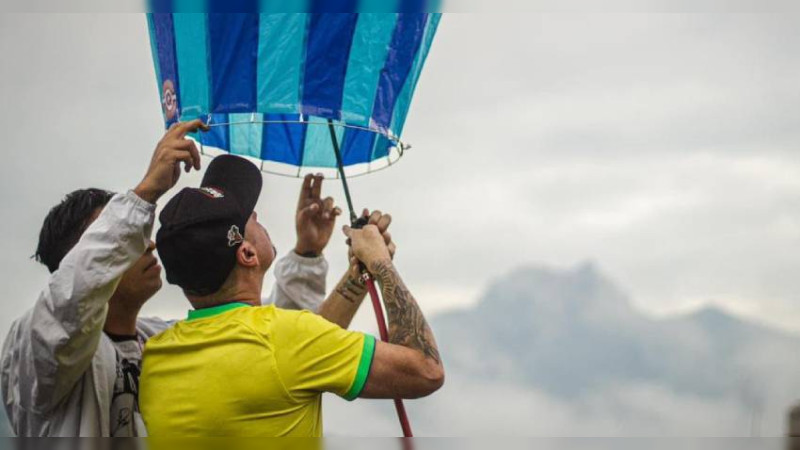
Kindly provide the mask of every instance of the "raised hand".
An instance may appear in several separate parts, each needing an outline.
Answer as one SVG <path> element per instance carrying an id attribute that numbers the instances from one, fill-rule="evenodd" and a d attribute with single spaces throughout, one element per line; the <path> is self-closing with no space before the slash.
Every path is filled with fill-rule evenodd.
<path id="1" fill-rule="evenodd" d="M 139 197 L 151 203 L 156 203 L 159 198 L 176 184 L 180 176 L 180 163 L 184 163 L 184 170 L 188 173 L 191 169 L 200 170 L 201 166 L 201 159 L 200 154 L 194 142 L 185 138 L 187 134 L 199 130 L 208 131 L 209 127 L 198 119 L 193 121 L 173 124 L 158 143 L 154 152 L 148 169 L 143 179 L 134 190 Z"/>
<path id="2" fill-rule="evenodd" d="M 320 255 L 328 244 L 332 234 L 336 219 L 341 213 L 341 209 L 335 206 L 333 198 L 329 197 L 321 200 L 321 194 L 323 179 L 321 174 L 313 175 L 309 174 L 304 179 L 299 198 L 296 216 L 296 224 L 297 242 L 294 250 L 298 255 L 311 257 Z"/>
<path id="3" fill-rule="evenodd" d="M 391 258 L 393 259 L 396 251 L 396 246 L 388 229 L 392 221 L 391 215 L 377 210 L 370 213 L 368 209 L 364 209 L 362 213 L 362 217 L 368 218 L 368 224 L 375 225 L 382 236 L 389 252 Z M 348 255 L 350 264 L 349 271 L 350 276 L 356 278 L 360 277 L 361 269 L 358 259 L 353 252 L 351 246 Z M 348 240 L 348 245 L 351 243 Z"/>
<path id="4" fill-rule="evenodd" d="M 348 226 L 344 226 L 344 232 L 351 242 L 351 250 L 354 256 L 365 265 L 369 269 L 374 264 L 383 261 L 387 261 L 391 264 L 391 255 L 383 237 L 379 231 L 376 225 L 369 224 L 360 229 L 354 229 Z"/>
<path id="5" fill-rule="evenodd" d="M 367 288 L 361 272 L 361 266 L 353 251 L 352 245 L 349 252 L 350 260 L 350 267 L 341 279 L 334 290 L 318 310 L 320 314 L 328 320 L 344 328 L 348 328 L 353 318 L 367 293 Z M 368 222 L 366 233 L 371 233 L 373 229 L 377 236 L 378 242 L 374 244 L 379 247 L 382 245 L 386 253 L 382 253 L 383 257 L 391 258 L 395 250 L 395 246 L 387 230 L 391 222 L 391 216 L 377 211 L 370 214 L 368 210 L 364 210 L 363 216 Z M 354 247 L 359 248 L 361 244 L 361 236 L 355 238 L 357 243 Z M 345 226 L 346 233 L 355 232 L 361 233 L 361 230 L 350 230 Z M 385 263 L 391 264 L 390 259 L 386 259 Z M 348 245 L 353 241 L 348 240 Z"/>

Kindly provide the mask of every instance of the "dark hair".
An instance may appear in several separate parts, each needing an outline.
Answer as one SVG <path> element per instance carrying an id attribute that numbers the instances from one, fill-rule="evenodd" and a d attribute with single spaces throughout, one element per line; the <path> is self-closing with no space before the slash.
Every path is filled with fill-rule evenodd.
<path id="1" fill-rule="evenodd" d="M 90 224 L 90 220 L 94 212 L 99 208 L 103 208 L 112 198 L 113 193 L 99 189 L 90 188 L 75 191 L 69 194 L 57 205 L 51 209 L 45 219 L 40 232 L 39 241 L 34 258 L 39 262 L 45 265 L 51 273 L 57 270 L 62 260 L 75 245 Z"/>

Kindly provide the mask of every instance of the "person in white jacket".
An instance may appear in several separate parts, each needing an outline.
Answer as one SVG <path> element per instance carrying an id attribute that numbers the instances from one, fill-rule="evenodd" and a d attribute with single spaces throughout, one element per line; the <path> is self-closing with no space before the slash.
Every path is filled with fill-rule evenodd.
<path id="1" fill-rule="evenodd" d="M 144 179 L 130 192 L 115 195 L 96 189 L 77 190 L 50 212 L 44 223 L 36 256 L 52 273 L 33 307 L 13 323 L 3 345 L 0 372 L 3 402 L 14 432 L 19 436 L 147 436 L 138 411 L 138 378 L 141 368 L 142 348 L 147 339 L 168 328 L 172 323 L 155 318 L 138 318 L 140 309 L 161 287 L 161 268 L 153 253 L 154 245 L 151 240 L 156 204 L 159 198 L 177 183 L 182 163 L 185 170 L 200 169 L 200 155 L 193 141 L 185 139 L 186 133 L 207 129 L 201 121 L 179 123 L 169 129 L 157 146 Z M 335 207 L 332 198 L 320 199 L 322 176 L 308 176 L 304 181 L 296 219 L 298 238 L 296 247 L 278 262 L 275 274 L 277 282 L 270 296 L 263 301 L 285 308 L 317 310 L 324 297 L 327 263 L 321 253 L 330 239 L 335 220 L 341 211 Z"/>

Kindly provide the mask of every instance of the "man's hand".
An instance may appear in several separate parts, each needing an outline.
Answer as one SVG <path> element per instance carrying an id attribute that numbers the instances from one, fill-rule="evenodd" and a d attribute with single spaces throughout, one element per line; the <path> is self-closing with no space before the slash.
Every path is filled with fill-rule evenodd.
<path id="1" fill-rule="evenodd" d="M 343 229 L 344 233 L 349 239 L 352 251 L 356 258 L 369 268 L 376 263 L 383 261 L 391 262 L 391 255 L 384 239 L 377 226 L 373 224 L 369 224 L 360 229 L 353 229 L 346 225 Z"/>
<path id="2" fill-rule="evenodd" d="M 389 213 L 384 214 L 377 210 L 371 213 L 365 208 L 361 216 L 368 218 L 368 224 L 375 225 L 382 236 L 392 259 L 396 251 L 396 246 L 392 239 L 391 235 L 388 229 L 392 221 L 392 217 Z M 348 255 L 350 266 L 348 272 L 351 277 L 355 279 L 360 279 L 361 271 L 360 264 L 353 251 L 351 246 Z M 350 240 L 347 244 L 350 245 Z"/>
<path id="3" fill-rule="evenodd" d="M 360 264 L 351 248 L 349 252 L 350 266 L 333 291 L 329 296 L 320 306 L 318 311 L 321 316 L 345 329 L 349 327 L 354 317 L 367 293 L 367 289 L 364 278 L 362 276 Z M 381 237 L 389 256 L 393 255 L 395 247 L 387 230 L 391 222 L 391 216 L 382 214 L 378 211 L 370 214 L 368 210 L 364 210 L 362 217 L 367 220 L 369 226 L 375 228 Z M 348 238 L 348 246 L 351 242 Z M 392 262 L 387 260 L 388 264 Z"/>
<path id="4" fill-rule="evenodd" d="M 200 170 L 201 166 L 200 154 L 194 142 L 185 138 L 186 134 L 199 130 L 208 131 L 209 127 L 198 119 L 193 121 L 173 124 L 159 142 L 155 150 L 148 170 L 144 178 L 134 190 L 134 193 L 144 200 L 155 204 L 159 198 L 176 184 L 180 176 L 180 163 L 184 162 L 184 170 L 188 173 L 193 166 L 196 170 Z"/>
<path id="5" fill-rule="evenodd" d="M 321 198 L 321 193 L 323 178 L 322 174 L 314 175 L 308 174 L 304 179 L 297 208 L 296 221 L 297 242 L 294 250 L 298 255 L 311 257 L 320 255 L 331 238 L 336 219 L 341 213 L 341 208 L 335 207 L 333 197 Z"/>

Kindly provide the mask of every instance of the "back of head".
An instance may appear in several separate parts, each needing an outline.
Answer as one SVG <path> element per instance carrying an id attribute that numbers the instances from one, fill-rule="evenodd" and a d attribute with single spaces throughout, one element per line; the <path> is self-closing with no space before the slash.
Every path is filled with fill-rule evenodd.
<path id="1" fill-rule="evenodd" d="M 166 273 L 167 281 L 182 288 L 189 298 L 214 299 L 224 293 L 223 285 L 235 284 L 235 280 L 229 280 L 237 262 L 237 252 L 244 243 L 245 229 L 257 202 L 262 186 L 261 173 L 257 166 L 245 159 L 234 155 L 217 156 L 209 165 L 199 188 L 184 188 L 169 200 L 159 216 L 160 226 L 156 239 L 157 248 Z"/>
<path id="2" fill-rule="evenodd" d="M 62 260 L 75 245 L 96 216 L 96 212 L 104 207 L 115 194 L 104 190 L 91 188 L 74 191 L 69 194 L 57 205 L 51 209 L 45 219 L 41 229 L 38 244 L 34 258 L 39 262 L 45 265 L 51 273 L 58 269 Z"/>

